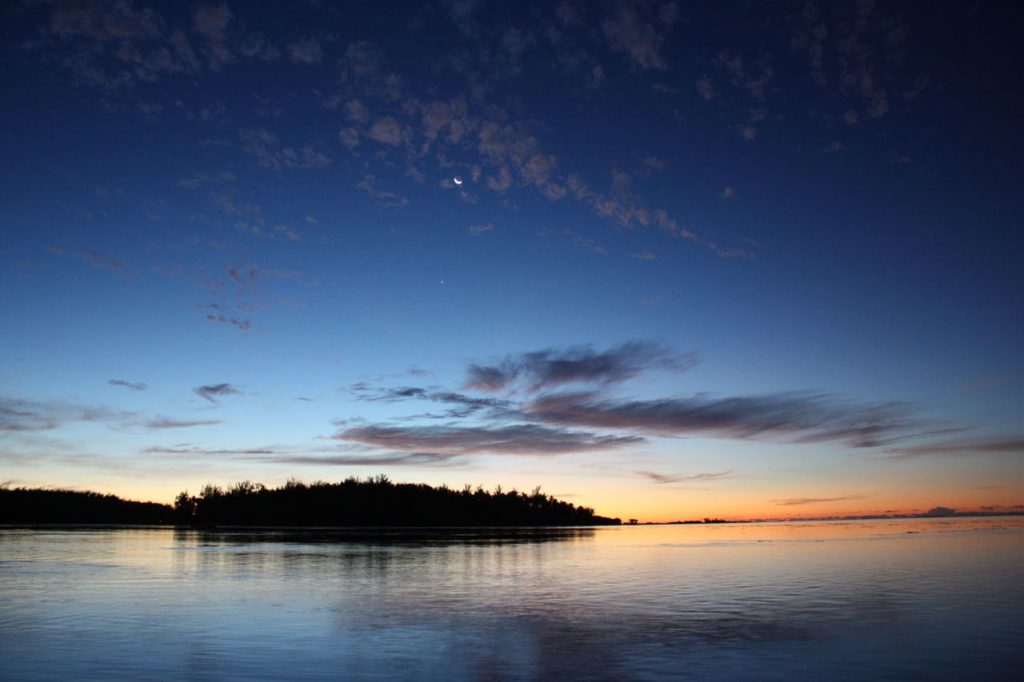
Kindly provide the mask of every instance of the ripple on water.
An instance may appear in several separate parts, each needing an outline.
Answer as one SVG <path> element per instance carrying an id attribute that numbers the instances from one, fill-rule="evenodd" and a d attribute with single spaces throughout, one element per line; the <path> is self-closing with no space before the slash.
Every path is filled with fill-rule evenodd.
<path id="1" fill-rule="evenodd" d="M 1024 524 L 1020 518 L 987 522 L 899 522 L 653 527 L 517 533 L 481 530 L 444 534 L 285 531 L 209 533 L 160 529 L 61 533 L 0 530 L 0 679 L 216 678 L 307 679 L 330 677 L 454 678 L 725 679 L 1010 678 L 1024 663 L 1018 638 L 1022 629 Z"/>

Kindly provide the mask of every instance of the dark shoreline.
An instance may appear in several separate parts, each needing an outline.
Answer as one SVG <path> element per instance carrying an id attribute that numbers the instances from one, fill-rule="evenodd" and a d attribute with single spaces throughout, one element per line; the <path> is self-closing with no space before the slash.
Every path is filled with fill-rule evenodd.
<path id="1" fill-rule="evenodd" d="M 31 522 L 0 522 L 0 529 L 48 530 L 159 529 L 208 532 L 357 532 L 361 533 L 388 532 L 415 533 L 419 532 L 506 531 L 581 530 L 613 527 L 617 528 L 659 526 L 712 526 L 720 524 L 697 522 L 644 522 L 637 524 L 525 525 L 405 525 L 346 525 L 224 525 L 208 526 L 168 523 Z M 788 519 L 756 519 L 720 522 L 730 525 L 784 524 L 797 523 L 820 523 L 850 521 L 899 520 L 925 520 L 983 518 L 1016 518 L 1024 516 L 1024 512 L 965 512 L 941 517 L 922 515 L 835 517 Z"/>
<path id="2" fill-rule="evenodd" d="M 402 528 L 561 527 L 621 525 L 621 519 L 599 516 L 593 509 L 565 502 L 540 492 L 539 486 L 530 493 L 495 488 L 494 492 L 468 486 L 460 490 L 422 484 L 394 483 L 383 475 L 366 479 L 350 478 L 337 483 L 316 482 L 310 485 L 292 480 L 277 489 L 244 480 L 226 489 L 207 484 L 196 496 L 184 491 L 178 495 L 173 506 L 158 503 L 129 501 L 95 492 L 0 487 L 0 524 L 117 525 L 162 525 L 195 528 L 314 528 Z"/>

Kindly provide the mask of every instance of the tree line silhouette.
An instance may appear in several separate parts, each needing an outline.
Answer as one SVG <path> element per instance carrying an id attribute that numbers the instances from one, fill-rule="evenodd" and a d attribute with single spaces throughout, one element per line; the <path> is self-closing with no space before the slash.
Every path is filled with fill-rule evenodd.
<path id="1" fill-rule="evenodd" d="M 151 502 L 127 501 L 113 495 L 79 491 L 0 487 L 0 523 L 11 524 L 169 524 L 178 522 L 175 510 L 169 505 Z"/>
<path id="2" fill-rule="evenodd" d="M 226 489 L 210 485 L 205 486 L 198 496 L 190 496 L 186 491 L 178 495 L 174 507 L 179 520 L 196 525 L 274 525 L 297 526 L 319 525 L 342 526 L 378 525 L 383 526 L 526 526 L 617 525 L 622 521 L 596 515 L 593 509 L 558 500 L 541 492 L 539 487 L 528 494 L 515 490 L 505 491 L 499 486 L 492 492 L 468 485 L 458 491 L 445 485 L 435 487 L 425 484 L 393 483 L 384 474 L 363 480 L 352 476 L 339 483 L 318 482 L 307 484 L 293 480 L 276 489 L 248 481 L 239 482 Z"/>
<path id="3" fill-rule="evenodd" d="M 307 484 L 292 479 L 278 489 L 247 481 L 236 483 L 226 489 L 209 484 L 194 496 L 183 490 L 172 505 L 122 500 L 115 496 L 92 492 L 0 487 L 0 524 L 175 524 L 199 526 L 555 526 L 619 525 L 620 519 L 597 516 L 592 508 L 561 501 L 536 489 L 529 493 L 497 487 L 492 491 L 468 485 L 458 490 L 445 486 L 391 482 L 385 475 L 362 479 L 351 477 L 337 483 L 319 482 Z"/>

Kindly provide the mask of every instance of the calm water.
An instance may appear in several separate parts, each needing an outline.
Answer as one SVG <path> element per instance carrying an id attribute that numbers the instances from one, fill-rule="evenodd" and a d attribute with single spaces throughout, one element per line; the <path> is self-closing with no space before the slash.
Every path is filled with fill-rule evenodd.
<path id="1" fill-rule="evenodd" d="M 0 529 L 0 679 L 302 679 L 306 678 L 407 679 L 850 679 L 1016 679 L 1024 663 L 1024 518 L 1009 518 L 609 528 L 510 532 L 396 533 L 209 532 L 166 529 Z"/>

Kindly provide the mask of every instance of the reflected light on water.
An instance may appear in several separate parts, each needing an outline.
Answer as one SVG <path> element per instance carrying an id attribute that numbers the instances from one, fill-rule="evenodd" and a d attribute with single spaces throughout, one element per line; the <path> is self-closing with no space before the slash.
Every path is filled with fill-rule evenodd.
<path id="1" fill-rule="evenodd" d="M 449 678 L 732 679 L 1009 678 L 1024 662 L 1019 645 L 1024 584 L 1018 569 L 1024 556 L 1024 518 L 997 518 L 559 529 L 470 529 L 451 531 L 204 531 L 161 529 L 0 529 L 0 679 L 111 678 Z"/>

